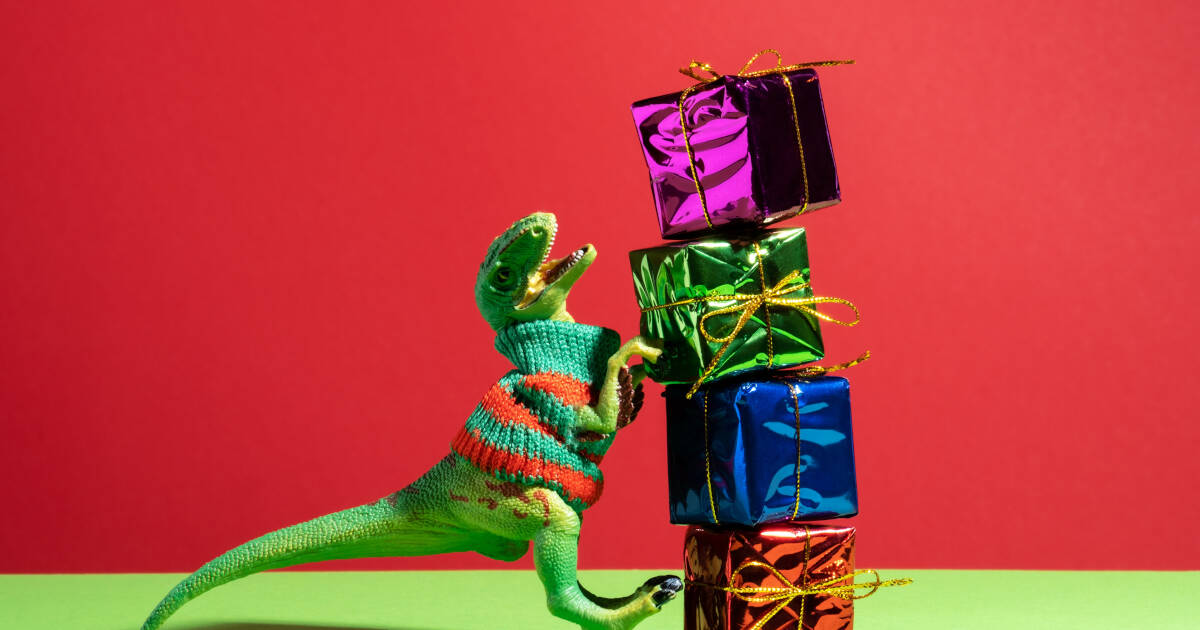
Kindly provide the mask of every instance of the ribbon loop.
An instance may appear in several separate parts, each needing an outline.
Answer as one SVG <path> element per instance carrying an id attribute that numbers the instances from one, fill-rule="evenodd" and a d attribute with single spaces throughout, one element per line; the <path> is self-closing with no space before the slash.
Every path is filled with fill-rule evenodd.
<path id="1" fill-rule="evenodd" d="M 699 325 L 699 331 L 706 340 L 713 343 L 727 343 L 732 341 L 758 309 L 766 305 L 782 306 L 796 309 L 828 322 L 845 326 L 853 326 L 860 322 L 861 316 L 859 311 L 853 303 L 840 298 L 813 296 L 808 297 L 790 298 L 784 296 L 810 287 L 808 282 L 792 284 L 799 276 L 799 272 L 794 270 L 769 289 L 757 294 L 745 294 L 737 293 L 725 296 L 720 295 L 712 296 L 713 301 L 723 301 L 722 298 L 737 302 L 735 305 L 711 311 L 702 316 Z M 710 318 L 739 311 L 743 312 L 729 334 L 721 338 L 711 334 L 708 328 Z M 811 306 L 823 303 L 833 303 L 845 305 L 855 313 L 854 321 L 843 321 L 822 312 Z"/>
<path id="2" fill-rule="evenodd" d="M 645 313 L 684 305 L 728 301 L 734 304 L 710 311 L 701 316 L 697 329 L 707 342 L 720 345 L 700 377 L 685 395 L 689 400 L 710 377 L 717 367 L 725 352 L 761 307 L 774 306 L 794 309 L 833 324 L 852 327 L 861 321 L 860 311 L 851 301 L 840 298 L 819 296 L 791 297 L 785 296 L 810 287 L 809 281 L 796 282 L 800 277 L 799 270 L 792 270 L 772 287 L 766 288 L 764 281 L 761 293 L 741 293 L 708 295 L 642 308 L 640 312 Z M 711 318 L 735 313 L 740 314 L 728 334 L 721 336 L 714 335 L 709 328 Z M 806 375 L 816 375 L 847 368 L 867 360 L 870 355 L 868 351 L 855 360 L 832 366 L 812 366 L 799 370 Z M 838 304 L 846 306 L 852 310 L 855 316 L 852 321 L 841 320 L 815 309 L 816 304 Z"/>
<path id="3" fill-rule="evenodd" d="M 750 67 L 763 55 L 767 53 L 773 54 L 776 58 L 775 66 L 771 71 L 779 71 L 779 69 L 783 68 L 782 55 L 778 50 L 768 48 L 755 53 L 744 65 L 738 73 L 738 76 L 745 76 Z"/>
<path id="4" fill-rule="evenodd" d="M 813 61 L 784 65 L 782 53 L 774 48 L 767 48 L 759 51 L 750 57 L 735 76 L 742 77 L 754 77 L 772 74 L 779 74 L 807 68 L 825 67 L 856 64 L 855 60 L 827 60 Z M 700 83 L 710 83 L 722 75 L 708 63 L 696 60 L 692 60 L 687 67 L 678 69 L 680 73 L 694 79 Z M 754 71 L 749 70 L 757 60 L 767 54 L 774 55 L 776 64 L 772 67 Z M 697 71 L 706 72 L 709 76 L 702 76 Z"/>
<path id="5" fill-rule="evenodd" d="M 795 370 L 795 373 L 805 376 L 819 376 L 845 369 L 855 366 L 866 361 L 871 357 L 871 352 L 868 350 L 863 352 L 860 356 L 852 360 L 828 366 L 805 366 Z"/>
<path id="6" fill-rule="evenodd" d="M 709 63 L 692 60 L 687 67 L 678 69 L 680 73 L 696 80 L 701 83 L 708 83 L 714 81 L 720 77 L 720 73 L 716 72 Z M 707 72 L 710 76 L 705 77 L 699 74 L 698 71 Z"/>

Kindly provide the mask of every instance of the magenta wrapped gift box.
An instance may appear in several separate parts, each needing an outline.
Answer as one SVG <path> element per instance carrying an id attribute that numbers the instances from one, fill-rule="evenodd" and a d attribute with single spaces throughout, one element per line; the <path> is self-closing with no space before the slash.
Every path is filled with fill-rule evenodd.
<path id="1" fill-rule="evenodd" d="M 739 224 L 765 224 L 840 202 L 840 192 L 817 74 L 811 67 L 778 72 L 723 76 L 681 92 L 638 101 L 631 106 L 649 172 L 663 238 L 685 238 L 712 232 L 716 226 Z M 693 177 L 693 162 L 699 177 L 699 187 Z M 795 117 L 789 92 L 789 82 L 795 105 Z"/>

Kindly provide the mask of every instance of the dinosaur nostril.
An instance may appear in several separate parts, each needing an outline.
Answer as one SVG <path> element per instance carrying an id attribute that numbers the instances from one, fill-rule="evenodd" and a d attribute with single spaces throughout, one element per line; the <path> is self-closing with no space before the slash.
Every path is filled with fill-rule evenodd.
<path id="1" fill-rule="evenodd" d="M 531 235 L 535 237 L 541 237 L 543 234 L 543 230 L 538 227 L 533 227 L 530 231 Z"/>

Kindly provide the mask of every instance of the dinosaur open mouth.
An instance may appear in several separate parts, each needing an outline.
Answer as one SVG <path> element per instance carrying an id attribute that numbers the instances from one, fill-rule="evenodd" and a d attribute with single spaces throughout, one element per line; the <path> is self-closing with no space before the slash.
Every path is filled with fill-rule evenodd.
<path id="1" fill-rule="evenodd" d="M 588 248 L 589 247 L 585 246 L 558 260 L 544 262 L 539 270 L 542 274 L 544 284 L 548 286 L 552 284 L 569 270 L 586 255 Z"/>
<path id="2" fill-rule="evenodd" d="M 565 275 L 578 263 L 585 258 L 591 246 L 586 245 L 559 259 L 546 259 L 530 277 L 527 290 L 520 300 L 516 305 L 517 308 L 525 308 L 537 301 L 542 295 L 547 287 L 551 286 Z"/>

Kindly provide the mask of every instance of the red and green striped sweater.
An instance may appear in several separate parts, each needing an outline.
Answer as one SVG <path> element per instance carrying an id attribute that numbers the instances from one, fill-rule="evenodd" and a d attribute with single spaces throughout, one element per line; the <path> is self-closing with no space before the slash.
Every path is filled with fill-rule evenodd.
<path id="1" fill-rule="evenodd" d="M 607 359 L 619 349 L 619 333 L 610 329 L 571 322 L 538 320 L 507 326 L 496 335 L 495 347 L 517 367 L 489 389 L 451 445 L 453 450 L 479 468 L 501 480 L 539 486 L 553 490 L 578 512 L 597 502 L 604 484 L 599 462 L 612 443 L 616 433 L 606 435 L 576 430 L 577 408 L 592 404 L 607 371 Z"/>

